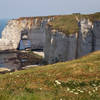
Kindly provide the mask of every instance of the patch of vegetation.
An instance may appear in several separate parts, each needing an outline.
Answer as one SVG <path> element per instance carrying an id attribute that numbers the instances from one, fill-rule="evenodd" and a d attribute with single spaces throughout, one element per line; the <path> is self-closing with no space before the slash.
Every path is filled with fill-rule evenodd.
<path id="1" fill-rule="evenodd" d="M 61 16 L 55 16 L 55 17 L 54 21 L 50 22 L 49 25 L 51 25 L 53 29 L 59 30 L 60 31 L 66 34 L 72 34 L 78 32 L 79 28 L 78 30 L 78 24 L 76 19 L 74 15 L 65 15 Z"/>
<path id="2" fill-rule="evenodd" d="M 100 51 L 96 51 L 98 52 L 95 52 L 79 59 L 67 62 L 64 62 L 50 65 L 38 67 L 30 68 L 26 70 L 18 71 L 11 73 L 3 74 L 5 75 L 0 74 L 0 100 L 100 100 Z"/>
<path id="3" fill-rule="evenodd" d="M 71 34 L 73 34 L 79 31 L 78 23 L 76 19 L 77 18 L 80 20 L 82 18 L 90 19 L 92 22 L 96 21 L 100 21 L 100 14 L 98 11 L 98 13 L 87 15 L 77 14 L 69 15 L 55 16 L 55 17 L 54 21 L 50 22 L 49 24 L 52 28 L 62 32 L 66 34 L 66 35 Z"/>

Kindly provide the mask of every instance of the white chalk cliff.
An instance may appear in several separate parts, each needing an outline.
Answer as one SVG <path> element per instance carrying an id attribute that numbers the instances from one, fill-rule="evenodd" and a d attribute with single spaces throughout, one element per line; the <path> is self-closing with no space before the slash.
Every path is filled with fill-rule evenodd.
<path id="1" fill-rule="evenodd" d="M 77 22 L 79 29 L 79 31 L 78 32 L 67 35 L 62 32 L 51 28 L 47 23 L 55 18 L 53 17 L 49 18 L 39 17 L 33 17 L 31 18 L 21 18 L 13 20 L 10 20 L 7 25 L 4 29 L 2 33 L 2 37 L 0 40 L 0 50 L 10 50 L 14 49 L 15 50 L 18 48 L 20 41 L 22 38 L 22 34 L 25 33 L 25 34 L 27 33 L 28 40 L 30 40 L 31 44 L 31 49 L 43 49 L 45 55 L 44 60 L 49 63 L 54 63 L 60 61 L 66 61 L 78 58 L 83 56 L 87 54 L 96 50 L 100 50 L 100 21 L 95 21 L 93 22 L 88 19 L 83 18 L 81 19 Z M 25 35 L 24 37 L 26 37 Z"/>
<path id="2" fill-rule="evenodd" d="M 69 35 L 65 35 L 65 34 L 59 31 L 55 30 L 53 30 L 49 27 L 46 28 L 46 33 L 45 31 L 46 37 L 45 46 L 44 50 L 45 56 L 45 61 L 47 61 L 49 63 L 54 63 L 60 61 L 66 61 L 78 58 L 83 56 L 87 54 L 96 50 L 100 50 L 100 21 L 96 21 L 93 23 L 88 19 L 84 19 L 84 18 L 80 20 L 79 20 L 78 24 L 79 28 L 79 32 L 78 33 L 74 33 Z"/>
<path id="3" fill-rule="evenodd" d="M 12 20 L 10 21 L 9 21 L 7 25 L 4 29 L 2 33 L 2 38 L 0 40 L 0 50 L 7 50 L 12 49 L 16 49 L 19 43 L 20 39 L 20 26 L 19 28 L 18 23 L 16 20 Z"/>
<path id="4" fill-rule="evenodd" d="M 31 49 L 43 49 L 45 40 L 45 33 L 44 35 L 45 29 L 44 31 L 45 27 L 44 27 L 46 24 L 48 20 L 49 22 L 49 19 L 46 19 L 45 17 L 45 19 L 29 17 L 24 17 L 26 18 L 21 18 L 8 21 L 8 23 L 4 29 L 2 33 L 2 38 L 0 40 L 0 50 L 14 50 L 18 48 L 23 33 L 27 33 L 28 40 L 30 40 L 31 44 Z"/>

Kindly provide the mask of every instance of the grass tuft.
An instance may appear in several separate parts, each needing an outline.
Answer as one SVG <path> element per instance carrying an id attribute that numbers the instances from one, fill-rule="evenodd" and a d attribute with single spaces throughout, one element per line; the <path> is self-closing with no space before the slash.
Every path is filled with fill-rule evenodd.
<path id="1" fill-rule="evenodd" d="M 100 21 L 100 12 L 98 12 L 98 13 L 86 15 L 78 14 L 69 15 L 55 16 L 55 17 L 54 21 L 50 22 L 49 24 L 52 28 L 57 30 L 66 34 L 66 35 L 73 34 L 79 31 L 78 23 L 76 19 L 76 17 L 79 19 L 86 18 L 84 19 L 88 19 L 92 22 L 96 21 Z"/>

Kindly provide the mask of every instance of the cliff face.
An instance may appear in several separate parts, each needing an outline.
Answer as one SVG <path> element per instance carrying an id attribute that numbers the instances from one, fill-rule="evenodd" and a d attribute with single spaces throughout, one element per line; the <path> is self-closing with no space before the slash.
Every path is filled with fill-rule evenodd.
<path id="1" fill-rule="evenodd" d="M 81 19 L 78 23 L 79 28 L 79 32 L 77 33 L 66 35 L 64 33 L 54 30 L 53 30 L 49 27 L 46 28 L 46 38 L 44 51 L 45 55 L 45 60 L 49 63 L 54 63 L 60 61 L 65 61 L 70 60 L 81 57 L 91 52 L 96 50 L 100 50 L 100 22 L 98 21 L 97 21 L 93 23 L 90 20 L 86 19 Z"/>
<path id="2" fill-rule="evenodd" d="M 13 20 L 10 20 L 5 28 L 2 33 L 2 37 L 0 40 L 0 50 L 6 50 L 17 49 L 21 39 L 25 45 L 26 43 L 26 39 L 30 41 L 31 45 L 31 49 L 42 49 L 44 50 L 45 58 L 43 59 L 49 63 L 54 63 L 60 61 L 66 61 L 78 58 L 83 56 L 87 54 L 96 50 L 100 50 L 100 21 L 90 21 L 89 18 L 87 15 L 88 18 L 83 18 L 77 19 L 79 18 L 74 16 L 70 15 L 72 16 L 64 16 L 60 18 L 59 16 L 51 17 L 31 17 L 21 18 Z M 55 19 L 58 18 L 57 20 L 53 22 L 53 26 L 55 27 L 51 27 L 50 22 L 50 21 Z M 67 31 L 68 29 L 68 32 L 71 34 L 67 34 Z M 61 30 L 63 29 L 66 31 L 63 31 Z M 92 20 L 94 18 L 93 16 Z M 66 32 L 66 34 L 64 33 L 65 32 Z M 97 18 L 99 18 L 98 16 Z M 58 24 L 57 22 L 58 20 Z M 48 23 L 49 21 L 50 23 Z M 67 23 L 67 27 L 66 25 Z M 72 32 L 74 33 L 71 33 Z"/>
<path id="3" fill-rule="evenodd" d="M 61 61 L 65 61 L 75 59 L 76 50 L 77 38 L 77 33 L 69 36 L 67 36 L 61 32 L 58 32 L 54 30 L 50 30 L 49 26 L 46 31 L 46 38 L 44 51 L 45 55 L 45 60 L 49 63 L 51 63 Z"/>
<path id="4" fill-rule="evenodd" d="M 29 17 L 29 18 L 27 17 L 25 18 L 21 18 L 13 20 L 10 20 L 4 29 L 2 33 L 2 38 L 0 40 L 0 50 L 6 50 L 17 49 L 19 45 L 20 41 L 23 37 L 27 37 L 27 41 L 28 39 L 31 43 L 31 49 L 43 49 L 45 37 L 44 31 L 45 32 L 44 27 L 49 20 L 49 19 L 46 18 L 44 19 L 38 17 L 38 18 Z M 23 43 L 23 44 L 27 44 L 25 40 L 24 38 Z"/>
<path id="5" fill-rule="evenodd" d="M 10 20 L 12 21 L 9 21 L 7 25 L 4 29 L 2 33 L 2 38 L 0 40 L 0 50 L 5 50 L 12 49 L 16 49 L 18 46 L 20 39 L 20 34 L 21 28 L 18 24 L 18 21 L 14 20 Z"/>
<path id="6" fill-rule="evenodd" d="M 100 21 L 96 21 L 94 22 L 93 31 L 92 29 L 93 34 L 94 38 L 93 36 L 94 44 L 94 50 L 100 50 Z"/>
<path id="7" fill-rule="evenodd" d="M 94 40 L 93 39 L 94 35 L 93 37 L 93 30 L 92 32 L 93 28 L 92 30 L 93 26 L 92 22 L 86 19 L 83 19 L 79 21 L 79 27 L 78 40 L 77 39 L 78 43 L 77 45 L 78 49 L 77 54 L 77 58 L 85 55 L 95 50 L 92 49 L 94 49 L 93 46 Z"/>

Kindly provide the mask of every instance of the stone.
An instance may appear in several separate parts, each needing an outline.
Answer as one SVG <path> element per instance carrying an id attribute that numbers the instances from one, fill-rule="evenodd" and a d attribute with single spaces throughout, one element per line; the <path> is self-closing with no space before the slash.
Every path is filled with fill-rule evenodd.
<path id="1" fill-rule="evenodd" d="M 67 36 L 61 32 L 55 32 L 50 30 L 50 28 L 47 28 L 47 30 L 45 34 L 46 34 L 45 47 L 44 46 L 45 61 L 47 61 L 49 63 L 54 63 L 60 61 L 65 61 L 75 59 L 76 55 L 76 47 L 77 37 L 77 33 L 73 34 L 72 34 L 69 36 Z"/>

